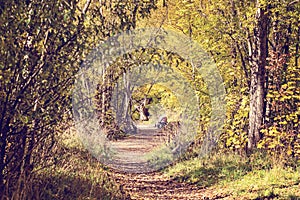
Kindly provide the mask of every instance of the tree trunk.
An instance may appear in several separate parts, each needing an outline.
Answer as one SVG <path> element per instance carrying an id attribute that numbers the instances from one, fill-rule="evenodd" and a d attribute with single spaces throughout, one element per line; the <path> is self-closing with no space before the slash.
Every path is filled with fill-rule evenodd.
<path id="1" fill-rule="evenodd" d="M 257 24 L 254 30 L 253 45 L 249 42 L 250 43 L 249 48 L 251 72 L 250 98 L 249 126 L 248 137 L 248 150 L 250 151 L 256 147 L 257 143 L 261 138 L 260 130 L 262 126 L 265 113 L 265 105 L 264 101 L 265 95 L 265 70 L 267 54 L 267 25 L 268 17 L 264 8 L 257 2 L 257 9 L 256 16 Z"/>
<path id="2" fill-rule="evenodd" d="M 3 131 L 1 135 L 0 142 L 0 196 L 4 196 L 5 182 L 4 169 L 5 171 L 5 156 L 6 152 L 7 138 L 7 134 L 6 130 L 1 130 Z"/>

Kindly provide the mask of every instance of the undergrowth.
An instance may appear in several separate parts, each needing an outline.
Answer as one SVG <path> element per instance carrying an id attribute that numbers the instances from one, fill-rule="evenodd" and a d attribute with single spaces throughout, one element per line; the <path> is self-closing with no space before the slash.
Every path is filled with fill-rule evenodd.
<path id="1" fill-rule="evenodd" d="M 23 199 L 43 199 L 47 200 L 58 199 L 66 200 L 83 199 L 99 199 L 103 200 L 108 199 L 124 199 L 128 198 L 125 193 L 114 181 L 99 162 L 90 155 L 88 151 L 84 149 L 75 134 L 69 133 L 58 138 L 59 143 L 55 147 L 54 163 L 47 166 L 38 166 L 30 176 L 30 179 L 25 181 L 23 192 Z"/>

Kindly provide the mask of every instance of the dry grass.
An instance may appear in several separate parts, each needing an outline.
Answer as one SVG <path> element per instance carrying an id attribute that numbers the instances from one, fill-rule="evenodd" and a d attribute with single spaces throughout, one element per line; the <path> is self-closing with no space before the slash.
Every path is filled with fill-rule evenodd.
<path id="1" fill-rule="evenodd" d="M 55 146 L 51 151 L 55 154 L 52 158 L 52 162 L 46 163 L 39 163 L 31 174 L 23 179 L 19 177 L 20 187 L 12 191 L 8 188 L 6 197 L 2 197 L 2 199 L 15 199 L 19 200 L 24 199 L 36 200 L 43 199 L 60 199 L 64 200 L 85 199 L 124 199 L 128 198 L 126 194 L 122 190 L 109 175 L 101 164 L 84 149 L 80 141 L 76 136 L 75 131 L 68 131 L 59 137 Z"/>

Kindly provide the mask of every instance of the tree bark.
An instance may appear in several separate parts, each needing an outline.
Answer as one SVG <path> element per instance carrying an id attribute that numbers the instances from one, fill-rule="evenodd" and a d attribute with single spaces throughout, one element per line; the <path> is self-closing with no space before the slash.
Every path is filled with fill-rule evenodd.
<path id="1" fill-rule="evenodd" d="M 257 24 L 254 30 L 253 45 L 250 43 L 249 48 L 251 72 L 250 99 L 249 126 L 248 137 L 248 147 L 247 145 L 249 151 L 253 150 L 256 146 L 258 141 L 261 139 L 261 135 L 260 130 L 262 126 L 265 113 L 265 105 L 264 101 L 265 97 L 265 70 L 267 54 L 267 32 L 268 34 L 267 25 L 268 17 L 264 8 L 263 9 L 257 0 L 257 9 L 256 16 Z"/>

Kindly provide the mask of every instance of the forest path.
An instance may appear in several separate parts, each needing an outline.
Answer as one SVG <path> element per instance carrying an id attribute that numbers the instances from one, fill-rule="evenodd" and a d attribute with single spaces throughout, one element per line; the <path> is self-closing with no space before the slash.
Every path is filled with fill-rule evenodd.
<path id="1" fill-rule="evenodd" d="M 121 189 L 125 192 L 130 195 L 130 199 L 181 199 L 217 199 L 215 195 L 207 189 L 198 187 L 187 183 L 182 183 L 164 175 L 163 172 L 151 172 L 151 169 L 148 169 L 147 163 L 143 156 L 145 153 L 149 152 L 158 145 L 162 143 L 163 139 L 158 130 L 153 127 L 148 127 L 146 126 L 139 129 L 138 133 L 121 140 L 113 142 L 113 147 L 118 150 L 119 153 L 115 162 L 112 163 L 113 169 L 110 174 L 120 185 Z M 211 198 L 213 194 L 215 197 Z"/>
<path id="2" fill-rule="evenodd" d="M 156 172 L 152 173 L 135 174 L 127 173 L 113 173 L 112 175 L 116 181 L 121 185 L 122 190 L 126 193 L 130 195 L 130 199 L 144 200 L 149 199 L 169 199 L 186 200 L 193 199 L 197 200 L 208 199 L 218 199 L 216 198 L 211 198 L 212 192 L 204 188 L 200 188 L 194 185 L 189 184 L 185 183 L 181 183 L 165 176 L 160 172 Z"/>
<path id="3" fill-rule="evenodd" d="M 115 141 L 111 142 L 111 147 L 116 154 L 113 157 L 111 162 L 109 166 L 114 169 L 121 172 L 137 173 L 141 173 L 154 171 L 152 166 L 151 168 L 148 163 L 147 153 L 150 153 L 156 147 L 163 143 L 163 139 L 160 133 L 158 128 L 157 130 L 153 125 L 146 125 L 140 126 L 138 128 L 137 134 L 132 134 L 122 139 Z"/>

